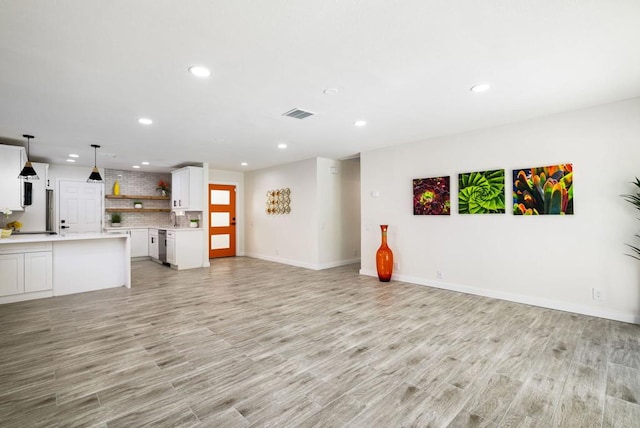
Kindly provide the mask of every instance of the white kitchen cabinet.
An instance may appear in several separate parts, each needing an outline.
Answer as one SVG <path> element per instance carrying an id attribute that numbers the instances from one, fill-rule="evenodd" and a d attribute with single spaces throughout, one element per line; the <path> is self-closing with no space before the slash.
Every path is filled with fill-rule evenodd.
<path id="1" fill-rule="evenodd" d="M 47 226 L 46 221 L 47 215 L 46 211 L 47 207 L 46 200 L 47 198 L 46 193 L 48 177 L 48 164 L 32 162 L 32 164 L 40 179 L 31 181 L 32 187 L 32 192 L 31 205 L 25 205 L 23 212 L 14 216 L 13 219 L 20 221 L 23 225 L 21 230 L 23 232 L 45 231 Z"/>
<path id="2" fill-rule="evenodd" d="M 177 263 L 176 258 L 176 254 L 175 239 L 176 235 L 175 231 L 166 231 L 166 257 L 168 264 L 174 265 Z"/>
<path id="3" fill-rule="evenodd" d="M 52 283 L 53 274 L 52 273 L 52 251 L 44 251 L 42 252 L 24 253 L 24 290 L 26 293 L 40 291 L 50 290 L 53 288 Z"/>
<path id="4" fill-rule="evenodd" d="M 107 230 L 107 233 L 112 234 L 126 234 L 130 236 L 130 258 L 149 257 L 149 237 L 147 228 L 127 229 L 129 228 L 113 228 Z"/>
<path id="5" fill-rule="evenodd" d="M 189 203 L 189 194 L 188 190 L 189 182 L 189 171 L 183 168 L 172 172 L 172 186 L 171 197 L 172 201 L 171 206 L 172 209 L 186 209 L 182 207 L 187 207 Z"/>
<path id="6" fill-rule="evenodd" d="M 149 257 L 148 240 L 148 229 L 130 229 L 128 232 L 131 238 L 131 257 Z"/>
<path id="7" fill-rule="evenodd" d="M 177 230 L 167 230 L 167 261 L 173 269 L 181 270 L 202 267 L 203 249 L 203 230 L 199 229 L 195 230 L 191 229 L 179 229 Z"/>
<path id="8" fill-rule="evenodd" d="M 13 211 L 23 211 L 23 180 L 17 178 L 24 165 L 26 157 L 25 149 L 17 146 L 0 145 L 0 208 L 8 208 Z"/>
<path id="9" fill-rule="evenodd" d="M 159 250 L 158 233 L 158 229 L 149 229 L 148 238 L 149 239 L 148 244 L 148 249 L 150 257 L 155 260 L 159 260 Z"/>
<path id="10" fill-rule="evenodd" d="M 166 262 L 173 266 L 177 265 L 176 252 L 176 244 L 175 246 L 176 238 L 176 231 L 166 231 Z"/>
<path id="11" fill-rule="evenodd" d="M 203 194 L 203 170 L 199 167 L 185 167 L 172 172 L 172 192 L 171 197 L 172 201 L 171 206 L 171 210 L 196 211 L 201 211 L 204 209 Z"/>
<path id="12" fill-rule="evenodd" d="M 24 292 L 24 254 L 0 254 L 0 296 L 19 294 Z"/>
<path id="13" fill-rule="evenodd" d="M 48 243 L 46 244 L 24 244 L 18 247 L 11 244 L 0 247 L 0 296 L 6 296 L 52 290 L 53 271 L 52 266 L 52 245 Z"/>

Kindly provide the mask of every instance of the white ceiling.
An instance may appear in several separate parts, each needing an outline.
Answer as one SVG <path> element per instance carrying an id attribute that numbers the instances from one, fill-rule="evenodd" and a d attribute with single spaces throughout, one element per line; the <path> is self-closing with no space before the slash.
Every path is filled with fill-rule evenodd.
<path id="1" fill-rule="evenodd" d="M 0 138 L 22 141 L 21 134 L 32 133 L 31 158 L 63 165 L 68 153 L 79 153 L 78 165 L 93 164 L 92 144 L 102 144 L 99 166 L 128 169 L 144 160 L 151 162 L 150 171 L 192 162 L 209 162 L 212 169 L 251 170 L 313 157 L 346 158 L 367 150 L 449 134 L 640 96 L 640 0 L 321 0 L 253 0 L 0 0 Z M 186 69 L 195 64 L 210 67 L 212 76 L 204 80 L 193 77 Z M 301 121 L 281 114 L 296 107 L 317 113 Z M 491 92 L 473 95 L 468 88 L 479 82 L 491 82 Z M 146 127 L 136 123 L 139 116 L 152 118 L 155 124 Z M 359 118 L 369 122 L 363 129 L 352 126 Z M 338 88 L 338 94 L 324 95 L 326 88 Z M 281 141 L 289 145 L 285 151 L 276 148 Z"/>

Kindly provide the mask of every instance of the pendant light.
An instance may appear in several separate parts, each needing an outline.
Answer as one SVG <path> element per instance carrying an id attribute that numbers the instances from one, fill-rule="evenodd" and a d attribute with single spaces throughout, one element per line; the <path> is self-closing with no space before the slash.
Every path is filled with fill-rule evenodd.
<path id="1" fill-rule="evenodd" d="M 87 182 L 91 182 L 96 183 L 103 182 L 103 180 L 101 176 L 97 167 L 97 148 L 99 148 L 102 146 L 93 144 L 90 146 L 94 148 L 94 166 L 90 175 L 88 179 L 87 178 Z"/>
<path id="2" fill-rule="evenodd" d="M 31 135 L 25 134 L 22 136 L 27 139 L 27 148 L 26 152 L 27 158 L 25 164 L 18 177 L 19 179 L 28 180 L 39 180 L 39 178 L 29 159 L 29 147 L 30 139 L 35 137 Z"/>

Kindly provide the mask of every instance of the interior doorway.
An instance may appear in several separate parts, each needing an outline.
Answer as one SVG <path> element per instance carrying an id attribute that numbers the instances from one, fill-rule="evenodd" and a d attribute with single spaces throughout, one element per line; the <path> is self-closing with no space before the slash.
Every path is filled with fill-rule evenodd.
<path id="1" fill-rule="evenodd" d="M 209 184 L 209 258 L 231 257 L 236 255 L 236 185 Z"/>
<path id="2" fill-rule="evenodd" d="M 71 181 L 61 180 L 59 183 L 59 217 L 58 233 L 99 233 L 102 228 L 102 183 L 89 183 L 81 181 Z"/>

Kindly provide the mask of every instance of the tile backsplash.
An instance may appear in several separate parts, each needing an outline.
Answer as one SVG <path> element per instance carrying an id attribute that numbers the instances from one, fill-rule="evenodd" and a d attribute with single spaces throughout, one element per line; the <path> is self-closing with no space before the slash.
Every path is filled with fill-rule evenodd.
<path id="1" fill-rule="evenodd" d="M 171 180 L 171 173 L 160 173 L 109 169 L 105 169 L 105 191 L 107 195 L 112 195 L 115 181 L 118 180 L 120 187 L 120 195 L 125 195 L 132 196 L 136 195 L 151 196 L 160 194 L 157 190 L 158 181 L 162 180 L 170 184 Z M 153 226 L 168 226 L 172 221 L 168 212 L 134 212 L 130 213 L 121 213 L 122 223 L 122 227 Z M 105 199 L 105 206 L 107 210 L 105 214 L 105 225 L 110 225 L 110 214 L 107 208 L 132 208 L 136 199 Z M 145 208 L 170 208 L 170 200 L 140 200 Z"/>

